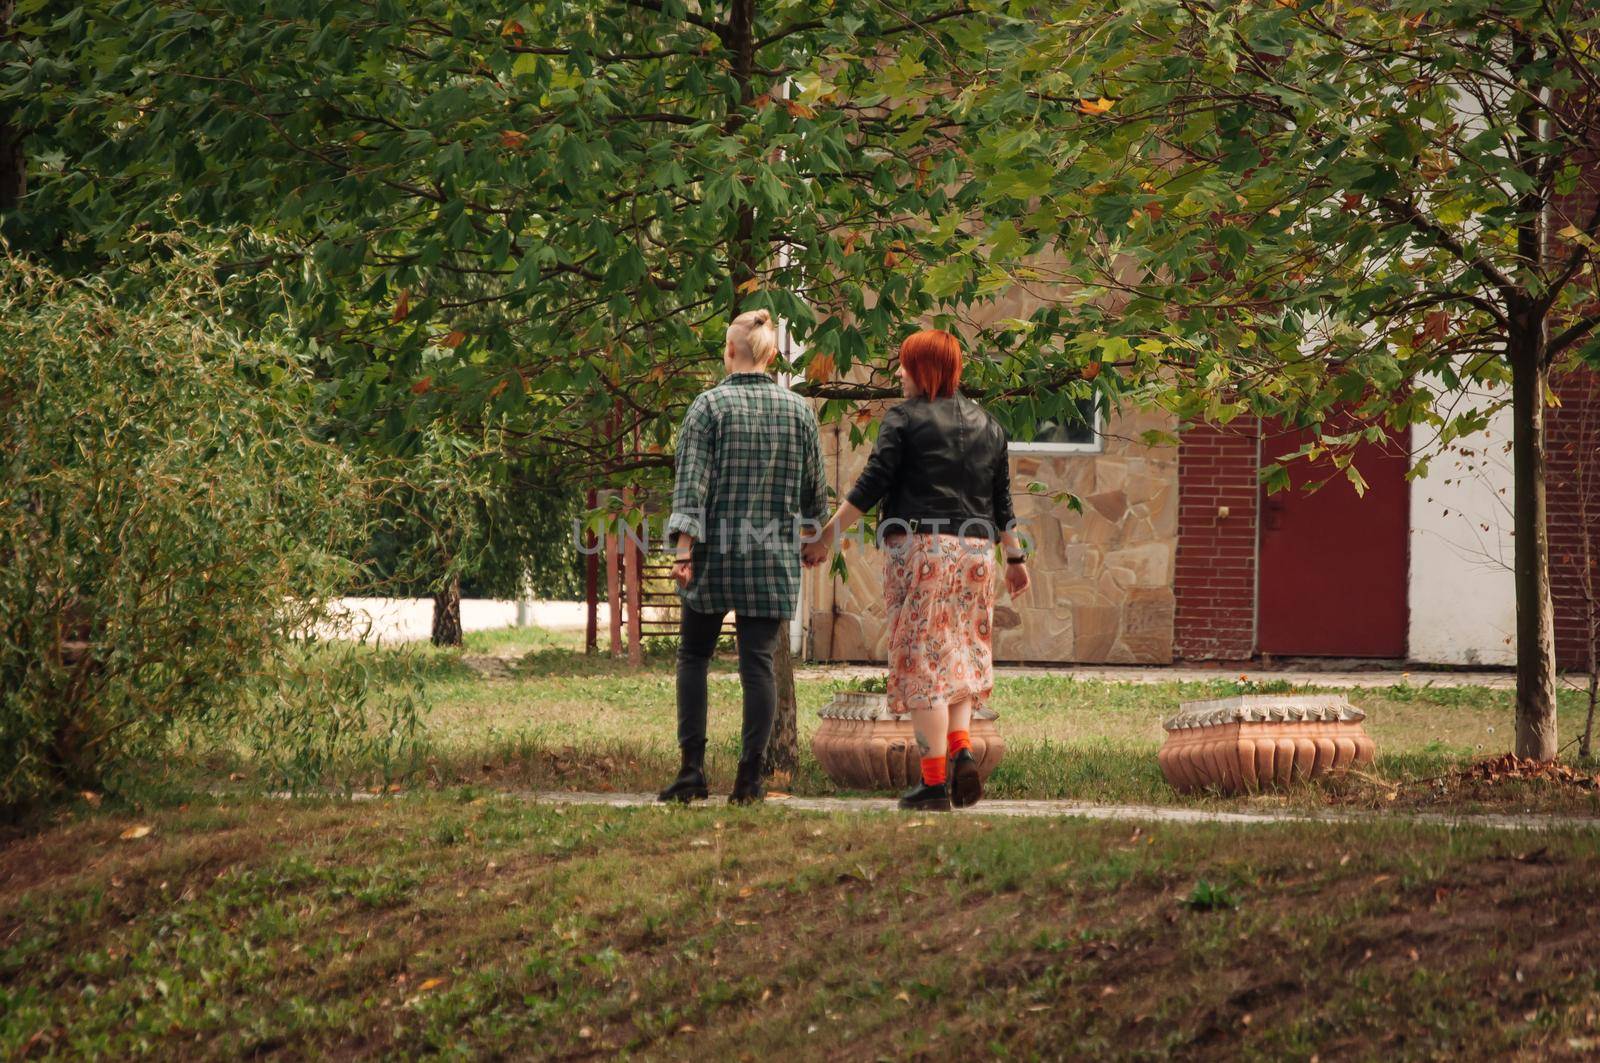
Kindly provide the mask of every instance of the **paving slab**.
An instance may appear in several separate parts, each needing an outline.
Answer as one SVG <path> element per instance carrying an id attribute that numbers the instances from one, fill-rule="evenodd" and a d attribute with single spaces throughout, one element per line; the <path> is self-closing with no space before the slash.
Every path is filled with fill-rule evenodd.
<path id="1" fill-rule="evenodd" d="M 1276 669 L 1232 669 L 1173 666 L 1029 666 L 1007 665 L 995 667 L 996 678 L 1047 677 L 1110 683 L 1153 684 L 1176 682 L 1199 683 L 1246 678 L 1260 682 L 1286 681 L 1296 687 L 1312 686 L 1337 689 L 1387 688 L 1398 685 L 1441 688 L 1480 687 L 1495 689 L 1515 689 L 1515 674 L 1507 671 L 1436 671 Z M 819 680 L 849 680 L 884 676 L 883 665 L 806 665 L 795 668 L 796 679 Z M 720 680 L 738 680 L 735 673 L 716 673 Z"/>
<path id="2" fill-rule="evenodd" d="M 950 815 L 1008 818 L 1078 818 L 1148 822 L 1240 824 L 1250 826 L 1289 823 L 1334 824 L 1396 822 L 1451 828 L 1467 827 L 1500 830 L 1533 831 L 1564 829 L 1600 830 L 1600 818 L 1552 815 L 1408 813 L 1392 812 L 1306 812 L 1265 810 L 1233 811 L 1142 805 L 1118 805 L 1052 800 L 986 800 Z M 766 802 L 768 808 L 836 814 L 929 815 L 899 811 L 893 798 L 813 798 L 774 794 Z M 655 806 L 669 811 L 676 806 L 662 805 L 653 794 L 564 791 L 513 792 L 512 796 L 538 803 L 577 806 L 634 807 Z M 712 807 L 727 805 L 725 798 L 718 797 L 704 803 Z"/>

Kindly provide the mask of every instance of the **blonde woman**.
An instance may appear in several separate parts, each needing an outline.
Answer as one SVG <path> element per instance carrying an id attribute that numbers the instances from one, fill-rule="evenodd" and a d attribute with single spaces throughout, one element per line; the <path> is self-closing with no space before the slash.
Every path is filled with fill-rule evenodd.
<path id="1" fill-rule="evenodd" d="M 927 329 L 911 336 L 901 346 L 897 371 L 906 401 L 886 411 L 868 464 L 829 523 L 803 553 L 806 565 L 821 563 L 840 534 L 881 501 L 879 536 L 886 549 L 885 596 L 890 629 L 888 696 L 893 711 L 910 713 L 921 754 L 922 783 L 901 797 L 901 808 L 942 812 L 976 803 L 983 793 L 976 761 L 970 751 L 969 727 L 973 709 L 987 700 L 993 686 L 991 645 L 995 541 L 1005 548 L 1005 585 L 1013 598 L 1027 591 L 1029 576 L 1013 513 L 1005 431 L 986 411 L 957 392 L 963 363 L 959 341 L 949 333 Z"/>
<path id="2" fill-rule="evenodd" d="M 777 337 L 768 310 L 739 314 L 728 327 L 723 355 L 726 378 L 694 399 L 684 419 L 677 446 L 675 487 L 666 535 L 676 552 L 672 573 L 680 588 L 682 616 L 677 666 L 678 737 L 682 761 L 679 775 L 660 795 L 660 800 L 684 802 L 709 796 L 704 769 L 707 707 L 707 670 L 727 612 L 734 612 L 743 698 L 743 729 L 740 761 L 729 802 L 741 804 L 763 800 L 763 761 L 777 703 L 772 656 L 797 606 L 800 571 L 799 521 L 820 522 L 827 505 L 817 421 L 807 401 L 773 380 L 768 371 L 777 349 Z"/>

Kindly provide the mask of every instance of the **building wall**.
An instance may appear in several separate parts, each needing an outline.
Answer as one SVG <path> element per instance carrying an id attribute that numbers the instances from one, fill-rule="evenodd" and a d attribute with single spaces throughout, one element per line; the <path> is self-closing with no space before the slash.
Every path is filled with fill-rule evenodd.
<path id="1" fill-rule="evenodd" d="M 1176 615 L 1173 656 L 1185 660 L 1245 660 L 1255 654 L 1259 485 L 1259 424 L 1254 417 L 1242 417 L 1225 426 L 1199 425 L 1182 433 L 1179 450 L 1179 533 L 1175 574 Z"/>
<path id="2" fill-rule="evenodd" d="M 1418 662 L 1458 665 L 1509 665 L 1515 663 L 1515 603 L 1513 561 L 1512 466 L 1508 448 L 1512 434 L 1511 413 L 1508 407 L 1493 414 L 1487 431 L 1462 438 L 1441 452 L 1436 437 L 1420 425 L 1413 428 L 1413 461 L 1428 458 L 1428 473 L 1411 481 L 1409 658 Z M 1500 395 L 1488 394 L 1471 397 L 1479 406 L 1500 400 Z"/>
<path id="3" fill-rule="evenodd" d="M 1178 535 L 1177 452 L 1171 447 L 1151 448 L 1139 439 L 1145 430 L 1171 430 L 1171 420 L 1160 413 L 1138 412 L 1113 417 L 1106 426 L 1102 453 L 1061 455 L 1015 454 L 1010 461 L 1017 518 L 1034 544 L 1033 587 L 1017 602 L 1000 592 L 996 608 L 995 659 L 1018 662 L 1169 663 L 1172 658 L 1174 609 L 1173 574 Z M 882 597 L 882 554 L 874 548 L 846 544 L 849 578 L 842 580 L 818 568 L 807 577 L 812 657 L 823 660 L 885 661 L 887 634 Z M 824 429 L 824 449 L 834 487 L 846 492 L 865 463 L 870 446 L 852 447 L 847 423 Z M 1066 491 L 1081 499 L 1082 513 L 1028 487 L 1037 481 L 1050 493 Z"/>
<path id="4" fill-rule="evenodd" d="M 1560 667 L 1587 670 L 1590 666 L 1589 624 L 1600 594 L 1600 374 L 1586 369 L 1557 378 L 1552 385 L 1561 405 L 1547 410 L 1547 514 L 1557 659 Z"/>

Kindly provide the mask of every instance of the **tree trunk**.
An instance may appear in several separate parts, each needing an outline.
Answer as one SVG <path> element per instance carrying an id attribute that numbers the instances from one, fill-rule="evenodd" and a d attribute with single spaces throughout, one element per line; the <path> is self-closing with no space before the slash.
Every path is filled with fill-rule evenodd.
<path id="1" fill-rule="evenodd" d="M 777 691 L 777 703 L 773 728 L 765 758 L 765 771 L 769 776 L 781 773 L 792 781 L 799 767 L 799 746 L 797 722 L 797 704 L 793 658 L 791 653 L 788 626 L 786 621 L 774 657 L 774 669 Z"/>
<path id="2" fill-rule="evenodd" d="M 461 618 L 460 578 L 452 578 L 446 587 L 433 595 L 432 643 L 436 646 L 451 646 L 458 647 L 463 644 L 463 636 Z"/>
<path id="3" fill-rule="evenodd" d="M 1547 371 L 1543 363 L 1542 323 L 1524 318 L 1514 323 L 1509 344 L 1513 378 L 1514 458 L 1514 561 L 1517 625 L 1516 754 L 1548 761 L 1557 755 L 1556 683 L 1552 599 L 1549 578 L 1549 553 L 1546 514 L 1546 471 L 1544 409 Z"/>

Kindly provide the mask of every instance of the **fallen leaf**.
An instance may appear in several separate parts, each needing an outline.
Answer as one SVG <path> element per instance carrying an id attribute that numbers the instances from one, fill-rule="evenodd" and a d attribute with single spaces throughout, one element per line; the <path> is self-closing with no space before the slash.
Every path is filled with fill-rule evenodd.
<path id="1" fill-rule="evenodd" d="M 136 825 L 128 828 L 121 833 L 120 838 L 123 840 L 134 840 L 141 839 L 151 834 L 152 828 L 147 825 Z"/>
<path id="2" fill-rule="evenodd" d="M 101 795 L 95 792 L 89 791 L 83 791 L 80 795 L 84 801 L 93 807 L 100 807 L 102 800 Z"/>
<path id="3" fill-rule="evenodd" d="M 418 992 L 428 992 L 441 986 L 445 983 L 446 979 L 442 977 L 433 977 L 425 980 L 417 987 Z"/>

